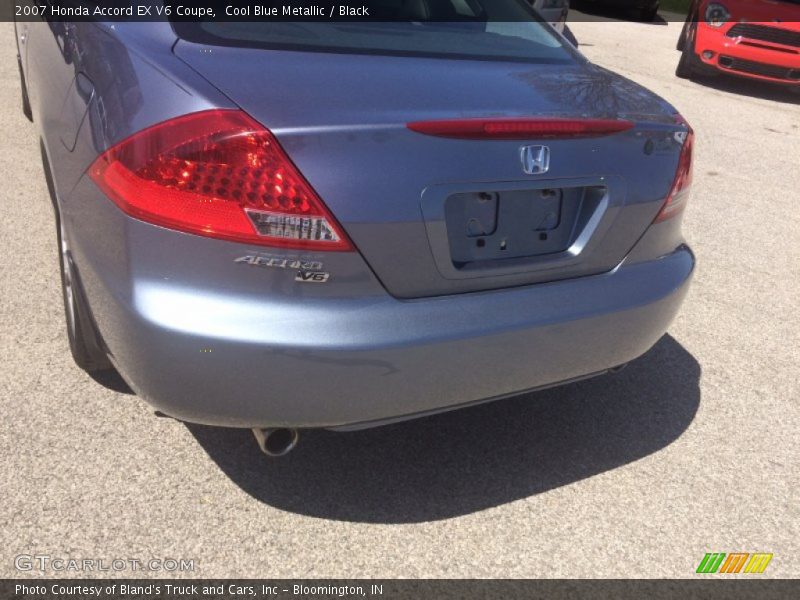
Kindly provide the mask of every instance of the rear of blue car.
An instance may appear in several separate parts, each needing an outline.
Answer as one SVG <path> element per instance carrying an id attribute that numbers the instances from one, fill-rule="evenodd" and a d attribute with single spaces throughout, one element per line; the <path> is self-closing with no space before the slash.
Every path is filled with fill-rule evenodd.
<path id="1" fill-rule="evenodd" d="M 590 64 L 533 16 L 531 22 L 491 22 L 348 24 L 75 24 L 57 31 L 42 24 L 17 24 L 25 87 L 39 133 L 63 243 L 73 353 L 89 370 L 113 364 L 135 391 L 164 413 L 192 422 L 239 427 L 360 428 L 454 408 L 606 372 L 644 354 L 666 331 L 686 292 L 695 260 L 681 237 L 680 222 L 691 180 L 692 131 L 667 103 L 644 89 Z"/>

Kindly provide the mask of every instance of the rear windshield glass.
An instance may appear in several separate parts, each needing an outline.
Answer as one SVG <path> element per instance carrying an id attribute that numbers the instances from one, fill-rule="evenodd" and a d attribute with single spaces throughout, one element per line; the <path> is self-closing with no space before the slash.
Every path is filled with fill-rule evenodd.
<path id="1" fill-rule="evenodd" d="M 539 18 L 526 0 L 378 0 L 380 19 L 387 18 L 386 22 L 367 21 L 313 22 L 297 21 L 255 22 L 174 22 L 173 26 L 180 38 L 205 44 L 325 52 L 402 55 L 488 60 L 506 60 L 551 63 L 567 63 L 575 60 L 575 56 L 557 34 Z"/>

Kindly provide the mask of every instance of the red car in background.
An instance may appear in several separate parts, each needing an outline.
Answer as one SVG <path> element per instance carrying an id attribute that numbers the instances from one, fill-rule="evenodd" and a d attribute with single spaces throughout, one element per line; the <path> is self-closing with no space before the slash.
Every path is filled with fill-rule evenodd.
<path id="1" fill-rule="evenodd" d="M 800 92 L 800 0 L 694 0 L 677 45 L 682 54 L 676 72 L 677 77 L 685 78 L 716 72 L 722 72 L 788 85 Z"/>

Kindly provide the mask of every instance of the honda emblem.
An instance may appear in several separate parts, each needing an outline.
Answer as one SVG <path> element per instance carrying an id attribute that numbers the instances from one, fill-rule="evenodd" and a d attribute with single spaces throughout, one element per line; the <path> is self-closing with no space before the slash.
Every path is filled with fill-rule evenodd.
<path id="1" fill-rule="evenodd" d="M 523 170 L 526 174 L 535 175 L 546 173 L 549 169 L 550 157 L 550 149 L 545 146 L 534 145 L 536 146 L 525 146 L 520 149 L 520 153 Z"/>

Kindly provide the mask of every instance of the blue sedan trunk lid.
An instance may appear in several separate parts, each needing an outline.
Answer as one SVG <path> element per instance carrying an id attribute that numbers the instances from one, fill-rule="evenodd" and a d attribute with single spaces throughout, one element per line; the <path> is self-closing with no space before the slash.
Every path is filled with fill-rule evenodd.
<path id="1" fill-rule="evenodd" d="M 640 86 L 579 59 L 570 65 L 276 50 L 259 48 L 210 46 L 180 40 L 174 53 L 272 132 L 339 221 L 387 290 L 397 297 L 410 298 L 517 286 L 609 271 L 621 261 L 652 222 L 668 192 L 675 173 L 680 147 L 673 139 L 675 111 L 666 102 Z M 632 130 L 609 136 L 583 139 L 467 140 L 433 137 L 408 130 L 407 123 L 424 120 L 507 117 L 625 118 L 637 124 Z M 536 175 L 525 174 L 521 148 L 545 145 L 550 155 L 549 172 Z"/>

